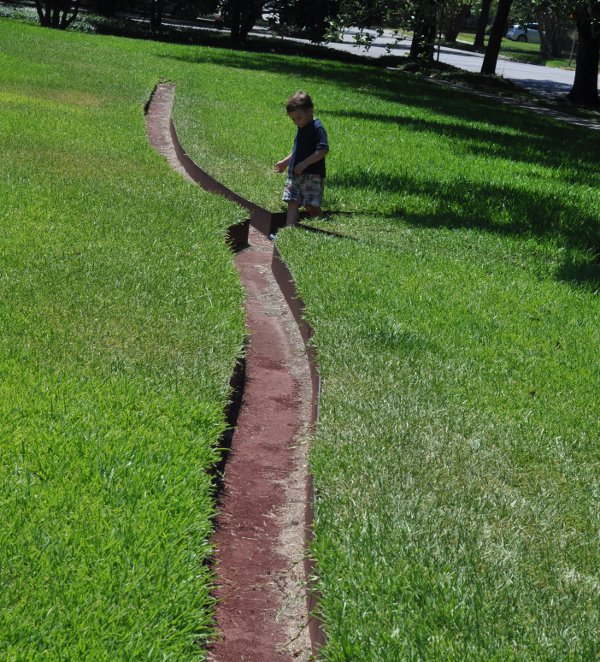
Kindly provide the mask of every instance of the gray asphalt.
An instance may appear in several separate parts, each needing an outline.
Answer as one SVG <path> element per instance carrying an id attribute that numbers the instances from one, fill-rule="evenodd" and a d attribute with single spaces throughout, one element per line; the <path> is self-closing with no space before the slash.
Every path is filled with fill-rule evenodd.
<path id="1" fill-rule="evenodd" d="M 500 57 L 497 64 L 496 74 L 510 80 L 533 93 L 541 96 L 554 97 L 565 96 L 571 90 L 574 79 L 574 71 L 522 63 Z M 376 38 L 369 49 L 355 46 L 353 36 L 357 31 L 351 28 L 344 35 L 340 41 L 324 44 L 330 48 L 353 53 L 368 57 L 377 58 L 389 54 L 406 55 L 410 49 L 411 39 L 404 39 L 394 42 L 392 33 L 387 32 L 381 37 Z M 440 47 L 438 60 L 467 71 L 480 72 L 484 55 L 456 48 Z M 269 30 L 256 25 L 251 34 L 255 36 L 272 36 Z M 204 30 L 208 27 L 195 25 L 195 29 Z M 173 24 L 181 24 L 183 21 L 164 21 Z M 308 40 L 292 39 L 302 43 L 310 43 Z"/>
<path id="2" fill-rule="evenodd" d="M 566 95 L 571 89 L 574 79 L 574 71 L 522 63 L 503 58 L 499 58 L 496 70 L 496 74 L 512 81 L 522 87 L 536 94 L 553 97 Z M 343 36 L 343 41 L 333 42 L 327 45 L 331 48 L 346 51 L 377 58 L 390 53 L 396 55 L 405 55 L 410 48 L 410 39 L 404 39 L 392 45 L 390 52 L 386 49 L 386 44 L 390 43 L 390 34 L 376 39 L 370 49 L 353 45 L 353 36 L 354 32 L 351 30 Z M 467 71 L 479 72 L 483 61 L 483 55 L 459 49 L 443 47 L 439 50 L 439 60 L 446 63 Z"/>

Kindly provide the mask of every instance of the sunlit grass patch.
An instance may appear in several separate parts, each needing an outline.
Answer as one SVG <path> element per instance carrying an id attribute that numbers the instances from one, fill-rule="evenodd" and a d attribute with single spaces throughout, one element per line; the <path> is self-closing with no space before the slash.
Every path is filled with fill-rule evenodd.
<path id="1" fill-rule="evenodd" d="M 593 654 L 598 636 L 598 556 L 594 541 L 598 525 L 598 425 L 595 398 L 600 378 L 596 365 L 598 301 L 591 291 L 555 281 L 559 252 L 530 241 L 512 240 L 471 230 L 418 229 L 401 222 L 387 225 L 365 219 L 350 224 L 357 242 L 289 231 L 279 236 L 278 245 L 290 261 L 314 328 L 324 383 L 319 431 L 310 457 L 318 492 L 315 552 L 319 564 L 322 607 L 330 640 L 324 659 L 396 659 L 413 656 L 456 659 L 587 657 Z"/>
<path id="2" fill-rule="evenodd" d="M 242 293 L 224 239 L 227 226 L 243 218 L 243 211 L 221 199 L 206 195 L 178 176 L 147 142 L 142 108 L 161 72 L 153 64 L 151 44 L 91 38 L 5 23 L 1 26 L 3 51 L 11 55 L 12 67 L 3 70 L 4 87 L 0 96 L 0 420 L 0 497 L 4 519 L 0 536 L 0 650 L 7 659 L 52 658 L 90 659 L 187 658 L 204 656 L 202 646 L 213 635 L 209 536 L 215 505 L 210 469 L 217 461 L 230 375 L 243 343 Z"/>

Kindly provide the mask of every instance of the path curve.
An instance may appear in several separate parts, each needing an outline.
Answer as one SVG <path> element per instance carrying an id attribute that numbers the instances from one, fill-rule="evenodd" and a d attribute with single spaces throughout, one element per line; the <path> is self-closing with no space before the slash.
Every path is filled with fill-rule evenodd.
<path id="1" fill-rule="evenodd" d="M 273 244 L 262 234 L 268 225 L 260 232 L 251 226 L 249 233 L 249 247 L 235 256 L 235 264 L 246 292 L 246 321 L 249 337 L 245 368 L 246 378 L 242 401 L 225 473 L 213 543 L 216 547 L 217 599 L 216 619 L 222 637 L 210 648 L 210 659 L 218 661 L 248 661 L 310 660 L 311 640 L 305 593 L 305 555 L 306 495 L 312 489 L 307 472 L 306 449 L 314 418 L 314 391 L 304 345 L 297 326 L 272 271 Z M 174 168 L 189 178 L 189 174 L 175 148 L 171 118 L 174 85 L 164 84 L 157 87 L 147 108 L 148 139 Z"/>

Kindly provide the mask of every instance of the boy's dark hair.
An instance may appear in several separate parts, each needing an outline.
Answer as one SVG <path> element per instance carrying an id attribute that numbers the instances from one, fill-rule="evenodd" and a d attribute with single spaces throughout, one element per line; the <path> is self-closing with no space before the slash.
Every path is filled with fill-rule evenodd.
<path id="1" fill-rule="evenodd" d="M 290 113 L 299 110 L 308 110 L 313 108 L 313 103 L 311 97 L 307 93 L 300 91 L 296 91 L 293 95 L 289 97 L 286 103 L 286 112 Z"/>

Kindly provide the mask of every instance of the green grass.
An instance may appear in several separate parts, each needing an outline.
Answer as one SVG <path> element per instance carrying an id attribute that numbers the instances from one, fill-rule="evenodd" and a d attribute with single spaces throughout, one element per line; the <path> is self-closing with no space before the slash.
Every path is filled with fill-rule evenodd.
<path id="1" fill-rule="evenodd" d="M 159 76 L 177 82 L 175 117 L 185 147 L 199 163 L 238 192 L 275 210 L 284 179 L 271 173 L 274 162 L 289 152 L 294 130 L 282 107 L 286 96 L 303 87 L 311 93 L 330 136 L 328 207 L 342 213 L 323 223 L 355 239 L 335 240 L 288 229 L 277 240 L 293 269 L 314 326 L 324 382 L 320 427 L 310 456 L 318 495 L 315 546 L 328 642 L 324 659 L 594 659 L 598 653 L 598 421 L 598 267 L 591 256 L 600 244 L 597 174 L 598 134 L 432 85 L 408 75 L 330 62 L 64 34 L 2 22 L 2 119 L 0 339 L 3 528 L 0 541 L 2 653 L 7 657 L 191 658 L 210 634 L 209 522 L 212 506 L 206 468 L 214 461 L 229 373 L 242 341 L 241 293 L 222 242 L 224 228 L 240 211 L 202 194 L 175 175 L 147 146 L 141 108 Z"/>
<path id="2" fill-rule="evenodd" d="M 329 134 L 332 148 L 328 158 L 327 207 L 333 210 L 397 215 L 417 225 L 476 226 L 504 234 L 531 233 L 541 238 L 558 240 L 565 247 L 565 268 L 579 260 L 573 249 L 600 247 L 600 201 L 597 193 L 596 154 L 598 139 L 594 133 L 482 99 L 442 89 L 399 72 L 386 72 L 347 65 L 214 50 L 188 53 L 197 75 L 187 79 L 178 88 L 175 114 L 182 140 L 190 154 L 219 179 L 238 192 L 270 209 L 279 209 L 284 176 L 273 175 L 273 164 L 290 151 L 295 129 L 283 110 L 284 99 L 296 88 L 308 88 Z"/>
<path id="3" fill-rule="evenodd" d="M 277 244 L 291 265 L 314 325 L 324 383 L 320 425 L 310 458 L 318 495 L 315 546 L 323 612 L 329 643 L 322 656 L 327 660 L 450 659 L 593 659 L 597 654 L 599 588 L 597 538 L 599 474 L 597 404 L 600 377 L 597 370 L 599 269 L 592 257 L 600 244 L 596 133 L 434 86 L 400 73 L 265 56 L 216 52 L 191 55 L 198 74 L 179 89 L 176 113 L 186 149 L 233 189 L 264 205 L 278 209 L 282 181 L 270 172 L 273 163 L 289 151 L 294 131 L 282 108 L 286 96 L 297 88 L 310 91 L 330 136 L 326 206 L 341 213 L 317 225 L 350 235 L 355 241 L 329 239 L 292 230 L 281 233 Z"/>
<path id="4" fill-rule="evenodd" d="M 561 253 L 532 240 L 510 239 L 474 229 L 418 228 L 398 219 L 359 218 L 334 225 L 360 240 L 337 240 L 287 231 L 277 241 L 291 265 L 315 331 L 324 385 L 319 428 L 310 459 L 318 494 L 314 552 L 318 560 L 322 605 L 329 641 L 324 660 L 434 659 L 595 659 L 600 631 L 597 607 L 600 587 L 597 533 L 600 520 L 597 397 L 600 380 L 595 354 L 600 340 L 598 297 L 587 289 L 555 280 Z"/>
<path id="5" fill-rule="evenodd" d="M 202 193 L 179 177 L 148 145 L 142 107 L 165 67 L 153 45 L 64 34 L 5 21 L 1 23 L 0 153 L 0 495 L 2 515 L 0 538 L 0 654 L 4 659 L 188 659 L 204 655 L 201 646 L 212 633 L 211 572 L 207 564 L 214 502 L 209 471 L 216 461 L 230 374 L 243 342 L 242 293 L 223 238 L 226 226 L 244 217 L 238 207 Z"/>

